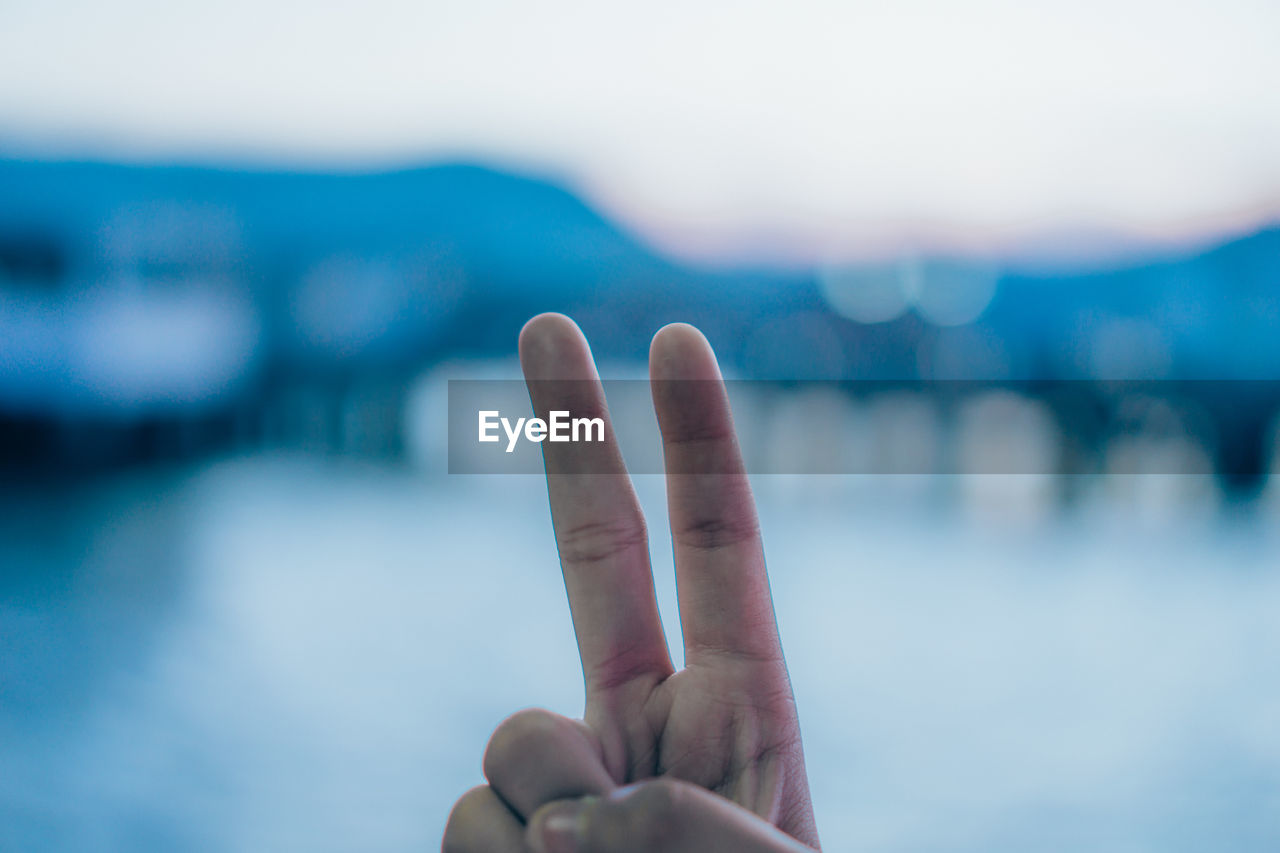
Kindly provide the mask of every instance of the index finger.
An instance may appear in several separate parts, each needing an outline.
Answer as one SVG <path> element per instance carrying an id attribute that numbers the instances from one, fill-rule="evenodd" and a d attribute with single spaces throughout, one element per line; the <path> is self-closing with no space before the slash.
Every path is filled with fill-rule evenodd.
<path id="1" fill-rule="evenodd" d="M 593 695 L 646 675 L 661 679 L 672 673 L 672 667 L 656 604 L 644 519 L 614 437 L 604 396 L 587 342 L 575 323 L 561 314 L 541 314 L 527 323 L 520 336 L 520 357 L 536 415 L 547 421 L 550 411 L 568 411 L 575 417 L 602 418 L 606 440 L 601 443 L 542 443 L 554 530 L 590 702 Z"/>

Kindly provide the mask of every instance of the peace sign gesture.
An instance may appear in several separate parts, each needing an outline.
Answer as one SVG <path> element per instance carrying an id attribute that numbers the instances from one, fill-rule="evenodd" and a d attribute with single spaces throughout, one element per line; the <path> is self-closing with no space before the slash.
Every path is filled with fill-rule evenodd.
<path id="1" fill-rule="evenodd" d="M 586 707 L 582 722 L 539 710 L 522 711 L 505 721 L 492 736 L 483 761 L 488 784 L 467 793 L 453 809 L 443 846 L 448 851 L 610 850 L 668 849 L 796 850 L 817 843 L 793 695 L 779 642 L 754 504 L 739 452 L 725 389 L 710 345 L 694 327 L 678 324 L 660 330 L 651 345 L 650 368 L 654 402 L 663 444 L 686 668 L 674 671 L 655 600 L 644 517 L 613 437 L 607 406 L 587 342 L 575 324 L 563 315 L 545 314 L 531 320 L 520 335 L 520 357 L 537 416 L 564 410 L 605 420 L 605 443 L 543 443 L 552 519 L 585 679 Z"/>

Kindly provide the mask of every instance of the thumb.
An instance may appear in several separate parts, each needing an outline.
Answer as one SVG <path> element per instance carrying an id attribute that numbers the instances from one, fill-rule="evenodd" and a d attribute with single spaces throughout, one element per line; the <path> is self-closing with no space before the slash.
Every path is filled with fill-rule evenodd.
<path id="1" fill-rule="evenodd" d="M 810 849 L 752 813 L 711 792 L 691 784 L 670 779 L 657 779 L 620 788 L 605 796 L 556 801 L 541 807 L 529 821 L 526 832 L 526 843 L 534 853 L 649 853 L 654 850 L 669 853 L 814 853 Z"/>

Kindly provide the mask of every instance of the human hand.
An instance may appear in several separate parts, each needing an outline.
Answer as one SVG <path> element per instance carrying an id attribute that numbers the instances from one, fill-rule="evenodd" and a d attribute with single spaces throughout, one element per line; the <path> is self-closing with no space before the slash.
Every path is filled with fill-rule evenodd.
<path id="1" fill-rule="evenodd" d="M 523 828 L 487 786 L 474 789 L 456 805 L 444 846 L 446 851 L 509 853 L 653 853 L 815 853 L 811 849 L 745 809 L 701 787 L 664 777 L 615 789 L 610 795 L 555 801 L 538 809 Z"/>
<path id="2" fill-rule="evenodd" d="M 605 444 L 543 443 L 553 523 L 585 678 L 586 708 L 582 722 L 535 709 L 516 714 L 498 727 L 485 753 L 484 768 L 489 785 L 471 791 L 454 807 L 443 845 L 448 851 L 520 851 L 525 833 L 560 824 L 538 810 L 552 801 L 609 794 L 619 785 L 643 782 L 626 796 L 587 800 L 581 823 L 591 843 L 605 843 L 620 824 L 632 827 L 627 837 L 645 837 L 646 828 L 628 823 L 638 815 L 662 816 L 668 830 L 683 826 L 706 845 L 717 826 L 728 838 L 776 844 L 732 849 L 786 850 L 785 837 L 818 846 L 794 701 L 778 637 L 753 501 L 738 449 L 724 386 L 713 354 L 703 335 L 688 325 L 668 325 L 655 336 L 650 353 L 650 375 L 664 452 L 686 668 L 673 670 L 654 596 L 645 523 L 609 424 L 607 408 L 587 343 L 573 321 L 552 313 L 531 319 L 520 336 L 520 356 L 536 414 L 545 419 L 553 409 L 605 420 Z M 580 849 L 619 851 L 637 848 L 600 846 Z M 669 838 L 664 849 L 682 850 Z"/>

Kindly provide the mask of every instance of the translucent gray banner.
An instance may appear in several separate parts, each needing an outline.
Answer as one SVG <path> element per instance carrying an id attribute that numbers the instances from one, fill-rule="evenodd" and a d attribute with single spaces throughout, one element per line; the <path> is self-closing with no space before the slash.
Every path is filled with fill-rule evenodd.
<path id="1" fill-rule="evenodd" d="M 1266 476 L 1276 456 L 1276 419 L 1280 409 L 1280 382 L 1263 380 L 1110 381 L 730 381 L 726 383 L 746 471 L 755 474 L 1067 474 L 1215 474 L 1244 479 Z M 611 472 L 616 450 L 632 474 L 716 473 L 710 458 L 688 453 L 680 468 L 667 471 L 648 380 L 606 380 L 602 382 L 613 430 L 604 429 L 604 414 L 595 404 L 595 383 L 572 380 L 541 381 L 533 389 L 539 401 L 553 401 L 535 413 L 526 382 L 513 380 L 450 380 L 448 384 L 448 471 L 454 474 L 543 474 L 543 450 L 552 454 L 563 470 L 589 474 Z M 684 381 L 679 398 L 714 400 L 718 389 Z"/>

